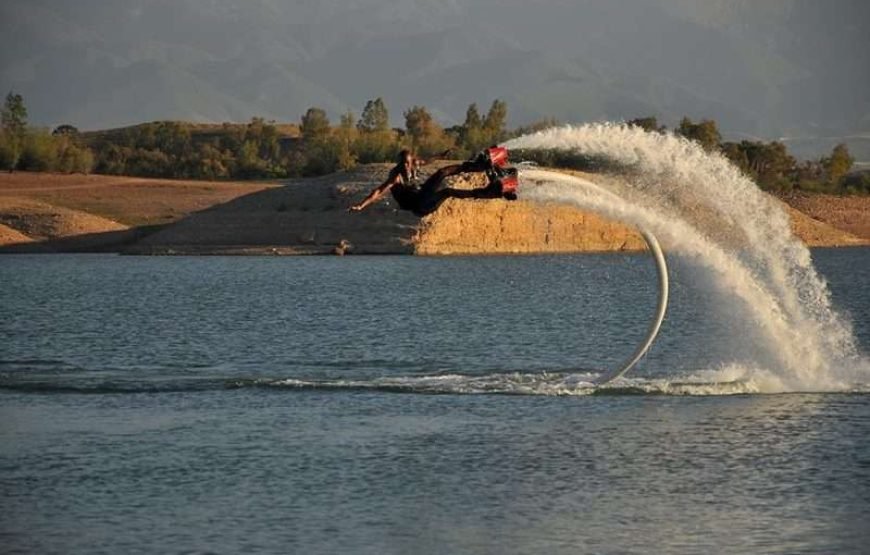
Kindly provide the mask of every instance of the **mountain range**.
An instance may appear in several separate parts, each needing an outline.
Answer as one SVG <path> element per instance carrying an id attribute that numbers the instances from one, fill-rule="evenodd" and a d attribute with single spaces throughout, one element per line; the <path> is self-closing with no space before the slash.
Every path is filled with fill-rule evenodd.
<path id="1" fill-rule="evenodd" d="M 425 104 L 445 126 L 462 121 L 467 105 L 476 101 L 483 111 L 495 97 L 507 100 L 512 126 L 551 116 L 566 122 L 627 119 L 651 115 L 672 126 L 683 116 L 715 119 L 727 136 L 820 142 L 844 139 L 870 145 L 870 5 L 862 0 L 704 0 L 654 0 L 615 2 L 604 0 L 303 0 L 288 2 L 275 0 L 5 0 L 0 6 L 0 88 L 23 94 L 32 123 L 49 126 L 66 123 L 85 129 L 105 128 L 153 120 L 246 121 L 255 115 L 279 121 L 297 121 L 309 106 L 324 107 L 334 120 L 348 109 L 358 114 L 368 98 L 384 97 L 395 125 L 401 124 L 404 109 Z"/>

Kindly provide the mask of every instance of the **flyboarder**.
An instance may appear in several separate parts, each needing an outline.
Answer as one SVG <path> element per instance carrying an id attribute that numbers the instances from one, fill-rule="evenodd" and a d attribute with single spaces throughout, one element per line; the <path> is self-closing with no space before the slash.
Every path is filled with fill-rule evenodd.
<path id="1" fill-rule="evenodd" d="M 389 191 L 401 209 L 410 211 L 419 216 L 424 216 L 432 213 L 448 198 L 468 198 L 485 199 L 504 198 L 515 201 L 518 182 L 516 169 L 507 167 L 508 161 L 507 149 L 495 146 L 486 149 L 472 159 L 462 163 L 446 166 L 436 171 L 419 187 L 415 185 L 417 167 L 426 163 L 416 158 L 409 150 L 403 150 L 399 153 L 396 166 L 391 169 L 385 181 L 373 190 L 360 202 L 348 209 L 353 212 L 358 212 L 381 199 Z M 445 183 L 446 178 L 462 173 L 485 173 L 490 180 L 486 187 L 469 190 L 452 188 Z"/>

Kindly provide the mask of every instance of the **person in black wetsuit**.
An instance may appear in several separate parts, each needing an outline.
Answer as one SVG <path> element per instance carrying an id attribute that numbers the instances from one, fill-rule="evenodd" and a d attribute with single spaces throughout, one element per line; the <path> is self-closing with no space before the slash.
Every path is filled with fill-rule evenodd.
<path id="1" fill-rule="evenodd" d="M 391 169 L 385 181 L 373 190 L 361 202 L 350 207 L 349 211 L 358 212 L 378 201 L 389 191 L 401 209 L 410 211 L 421 217 L 433 213 L 447 198 L 469 198 L 486 199 L 501 198 L 516 199 L 514 188 L 506 189 L 500 177 L 507 175 L 515 176 L 515 170 L 507 170 L 493 164 L 486 151 L 474 159 L 458 164 L 446 166 L 436 171 L 418 188 L 414 183 L 417 166 L 426 163 L 418 159 L 408 150 L 403 150 L 399 154 L 396 166 Z M 461 173 L 487 173 L 491 179 L 487 187 L 470 190 L 452 188 L 446 185 L 446 178 Z"/>

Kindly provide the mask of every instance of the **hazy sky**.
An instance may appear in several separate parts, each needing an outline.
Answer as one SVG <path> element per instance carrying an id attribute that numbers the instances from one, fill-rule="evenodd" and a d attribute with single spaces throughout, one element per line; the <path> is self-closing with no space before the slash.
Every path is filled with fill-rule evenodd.
<path id="1" fill-rule="evenodd" d="M 115 126 L 157 119 L 186 119 L 202 121 L 246 120 L 253 116 L 293 122 L 310 106 L 323 106 L 334 119 L 349 108 L 358 114 L 367 99 L 383 96 L 397 125 L 408 106 L 427 105 L 445 125 L 461 120 L 470 101 L 486 108 L 495 97 L 507 100 L 513 125 L 551 116 L 567 121 L 622 119 L 654 114 L 671 125 L 682 116 L 715 118 L 728 133 L 768 137 L 850 135 L 870 133 L 870 42 L 866 29 L 870 19 L 870 3 L 863 0 L 645 0 L 616 2 L 609 0 L 255 0 L 4 0 L 0 5 L 0 88 L 23 93 L 33 122 L 46 125 L 69 123 L 84 128 Z"/>

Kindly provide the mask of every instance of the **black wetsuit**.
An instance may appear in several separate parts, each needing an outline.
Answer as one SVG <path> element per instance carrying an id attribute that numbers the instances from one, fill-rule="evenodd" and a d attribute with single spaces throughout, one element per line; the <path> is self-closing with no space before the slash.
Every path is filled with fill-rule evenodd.
<path id="1" fill-rule="evenodd" d="M 460 195 L 457 190 L 448 187 L 445 180 L 448 176 L 466 172 L 484 172 L 489 168 L 486 164 L 469 160 L 458 166 L 449 166 L 435 172 L 419 188 L 412 184 L 400 173 L 402 180 L 390 188 L 392 196 L 402 210 L 408 210 L 421 217 L 433 213 L 448 198 L 455 196 L 465 198 L 496 198 L 501 193 L 495 193 L 488 188 L 465 191 Z"/>

